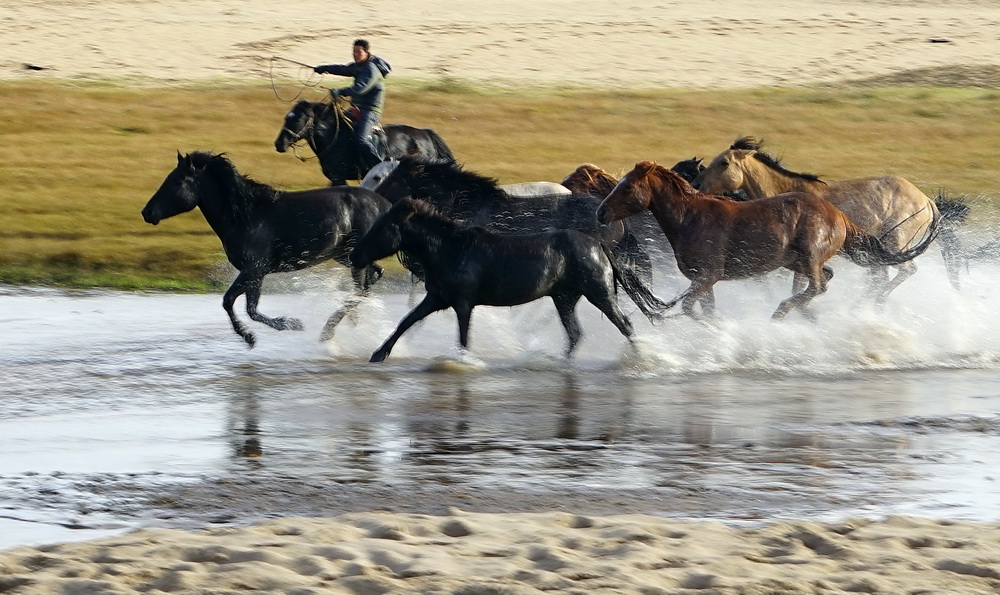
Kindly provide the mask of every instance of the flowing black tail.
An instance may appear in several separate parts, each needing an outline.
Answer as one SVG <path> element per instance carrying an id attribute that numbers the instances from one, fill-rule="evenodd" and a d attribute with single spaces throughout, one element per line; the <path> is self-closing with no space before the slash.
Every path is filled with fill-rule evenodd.
<path id="1" fill-rule="evenodd" d="M 872 236 L 851 222 L 847 217 L 843 215 L 847 228 L 847 235 L 842 250 L 853 262 L 862 266 L 895 265 L 911 260 L 923 253 L 938 236 L 941 230 L 941 214 L 935 209 L 932 221 L 922 241 L 915 246 L 897 253 L 891 251 L 883 244 L 879 238 Z"/>
<path id="2" fill-rule="evenodd" d="M 437 152 L 436 158 L 451 161 L 456 161 L 456 160 L 450 148 L 439 134 L 432 130 L 428 130 L 433 144 Z"/>
<path id="3" fill-rule="evenodd" d="M 650 321 L 655 323 L 663 319 L 663 314 L 669 307 L 666 303 L 653 294 L 651 290 L 631 267 L 621 267 L 617 261 L 610 248 L 602 243 L 602 248 L 612 266 L 616 284 L 621 286 L 633 301 Z"/>

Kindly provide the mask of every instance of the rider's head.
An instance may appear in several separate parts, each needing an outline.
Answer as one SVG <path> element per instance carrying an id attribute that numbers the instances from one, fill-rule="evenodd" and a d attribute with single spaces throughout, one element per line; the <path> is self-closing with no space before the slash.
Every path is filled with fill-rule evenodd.
<path id="1" fill-rule="evenodd" d="M 369 48 L 369 43 L 367 40 L 358 38 L 353 42 L 353 57 L 355 62 L 361 62 L 366 60 L 370 57 Z"/>

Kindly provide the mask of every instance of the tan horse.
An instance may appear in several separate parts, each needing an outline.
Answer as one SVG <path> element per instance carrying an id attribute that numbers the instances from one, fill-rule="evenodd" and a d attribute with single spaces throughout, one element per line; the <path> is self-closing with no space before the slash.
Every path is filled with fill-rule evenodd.
<path id="1" fill-rule="evenodd" d="M 718 156 L 695 178 L 692 185 L 701 191 L 715 195 L 742 188 L 753 200 L 789 192 L 806 192 L 827 200 L 845 213 L 852 222 L 868 233 L 879 238 L 886 247 L 895 251 L 904 250 L 926 238 L 934 221 L 941 217 L 934 202 L 909 181 L 898 176 L 884 176 L 826 182 L 813 174 L 792 172 L 783 167 L 779 161 L 761 150 L 762 142 L 750 137 L 742 137 Z M 882 303 L 896 287 L 916 272 L 916 265 L 909 260 L 898 265 L 898 273 L 890 280 L 886 266 L 872 267 L 871 292 L 877 303 Z M 949 269 L 949 277 L 957 288 L 957 266 Z"/>
<path id="2" fill-rule="evenodd" d="M 681 300 L 684 313 L 695 317 L 694 305 L 700 302 L 703 315 L 714 312 L 713 285 L 719 281 L 752 277 L 783 267 L 808 278 L 808 287 L 781 302 L 772 317 L 779 320 L 796 307 L 809 319 L 813 317 L 806 308 L 812 299 L 825 291 L 834 271 L 824 264 L 839 252 L 861 265 L 898 265 L 920 255 L 935 238 L 940 218 L 935 215 L 924 241 L 902 252 L 892 253 L 881 242 L 852 223 L 845 214 L 830 203 L 810 193 L 796 192 L 745 202 L 727 201 L 699 192 L 674 172 L 651 161 L 643 161 L 626 174 L 598 208 L 598 219 L 603 223 L 629 217 L 644 210 L 651 211 L 672 246 L 679 269 L 691 282 L 691 287 L 667 305 L 672 306 Z"/>

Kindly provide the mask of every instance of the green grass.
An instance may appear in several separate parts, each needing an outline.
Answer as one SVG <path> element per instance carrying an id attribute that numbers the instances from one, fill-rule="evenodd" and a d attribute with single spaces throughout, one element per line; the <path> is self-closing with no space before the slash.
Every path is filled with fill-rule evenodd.
<path id="1" fill-rule="evenodd" d="M 652 159 L 667 165 L 692 156 L 711 158 L 742 134 L 764 137 L 767 148 L 791 170 L 818 173 L 831 180 L 888 173 L 905 176 L 929 194 L 942 190 L 972 197 L 972 225 L 994 219 L 1000 170 L 1000 93 L 992 89 L 890 88 L 617 91 L 568 89 L 499 89 L 445 79 L 432 82 L 392 81 L 385 121 L 435 128 L 467 168 L 499 178 L 502 183 L 537 180 L 559 181 L 580 163 L 591 162 L 619 175 L 639 160 Z M 273 143 L 289 105 L 278 98 L 269 85 L 233 82 L 165 88 L 110 83 L 88 84 L 0 82 L 0 283 L 123 288 L 206 289 L 220 286 L 224 259 L 219 242 L 197 210 L 150 227 L 138 213 L 176 162 L 176 151 L 208 150 L 227 153 L 239 170 L 260 181 L 287 190 L 327 185 L 316 161 L 274 152 Z M 283 84 L 277 94 L 291 99 L 299 88 Z M 316 100 L 322 96 L 306 89 L 305 97 Z M 312 157 L 307 147 L 299 154 Z"/>

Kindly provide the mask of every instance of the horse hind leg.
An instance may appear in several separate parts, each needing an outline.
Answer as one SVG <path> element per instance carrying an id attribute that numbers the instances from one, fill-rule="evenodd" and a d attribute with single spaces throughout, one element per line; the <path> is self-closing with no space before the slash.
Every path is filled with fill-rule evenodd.
<path id="1" fill-rule="evenodd" d="M 320 334 L 320 342 L 326 342 L 333 338 L 336 328 L 344 318 L 349 316 L 356 325 L 357 311 L 363 297 L 367 297 L 370 293 L 370 288 L 382 277 L 384 270 L 380 267 L 373 264 L 363 269 L 352 269 L 352 276 L 355 286 L 355 294 L 347 299 L 343 305 L 328 318 Z"/>
<path id="2" fill-rule="evenodd" d="M 251 280 L 247 285 L 246 290 L 246 311 L 252 320 L 265 324 L 276 330 L 282 331 L 287 330 L 301 331 L 304 327 L 298 318 L 290 317 L 269 317 L 261 313 L 257 310 L 261 292 L 261 288 L 263 276 Z"/>
<path id="3" fill-rule="evenodd" d="M 628 317 L 622 312 L 618 303 L 614 296 L 613 291 L 611 286 L 607 286 L 603 291 L 591 291 L 585 294 L 588 300 L 604 314 L 629 341 L 631 344 L 633 341 L 634 328 Z"/>
<path id="4" fill-rule="evenodd" d="M 880 290 L 875 291 L 874 299 L 876 306 L 883 306 L 887 300 L 890 293 L 897 287 L 907 279 L 916 273 L 917 267 L 911 260 L 897 265 L 898 271 L 896 275 L 886 281 L 883 285 Z M 888 271 L 887 267 L 883 267 L 886 271 L 886 277 L 888 277 Z"/>
<path id="5" fill-rule="evenodd" d="M 805 289 L 782 301 L 772 315 L 772 320 L 782 319 L 793 309 L 797 308 L 807 320 L 815 322 L 816 318 L 814 314 L 808 307 L 814 297 L 825 292 L 827 288 L 827 283 L 833 276 L 833 269 L 823 265 L 819 270 L 807 275 L 809 282 Z"/>

